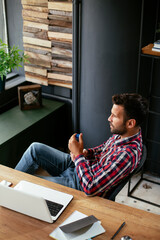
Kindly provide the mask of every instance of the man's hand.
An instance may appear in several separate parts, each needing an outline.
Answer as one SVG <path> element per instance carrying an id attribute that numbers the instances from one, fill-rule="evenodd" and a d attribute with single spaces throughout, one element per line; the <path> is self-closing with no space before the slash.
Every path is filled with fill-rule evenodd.
<path id="1" fill-rule="evenodd" d="M 87 157 L 88 153 L 88 150 L 87 149 L 83 149 L 83 153 L 84 157 Z"/>
<path id="2" fill-rule="evenodd" d="M 89 152 L 85 149 L 83 149 L 83 153 L 84 157 L 87 157 L 88 153 Z M 71 151 L 70 154 L 72 161 L 74 161 L 75 157 L 75 156 Z"/>
<path id="3" fill-rule="evenodd" d="M 79 140 L 79 142 L 77 141 L 75 135 L 76 137 L 76 133 L 74 134 L 73 134 L 69 140 L 68 145 L 68 147 L 71 153 L 71 157 L 73 161 L 75 157 L 80 154 L 83 154 L 83 144 L 82 133 L 80 133 Z"/>

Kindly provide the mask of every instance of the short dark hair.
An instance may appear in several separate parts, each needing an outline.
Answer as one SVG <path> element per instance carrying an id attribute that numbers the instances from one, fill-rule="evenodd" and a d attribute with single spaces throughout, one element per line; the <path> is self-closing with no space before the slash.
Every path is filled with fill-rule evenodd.
<path id="1" fill-rule="evenodd" d="M 118 105 L 122 105 L 124 108 L 126 114 L 127 120 L 130 119 L 135 119 L 136 121 L 136 126 L 140 126 L 143 122 L 145 119 L 148 112 L 148 103 L 147 99 L 143 97 L 139 94 L 135 93 L 125 93 L 121 94 L 117 94 L 112 96 L 112 103 Z"/>

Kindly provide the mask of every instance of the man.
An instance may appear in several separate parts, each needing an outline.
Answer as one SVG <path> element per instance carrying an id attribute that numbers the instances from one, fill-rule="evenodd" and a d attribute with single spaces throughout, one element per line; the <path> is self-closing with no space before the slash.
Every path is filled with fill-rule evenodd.
<path id="1" fill-rule="evenodd" d="M 70 151 L 70 154 L 64 153 L 48 146 L 38 143 L 33 143 L 26 151 L 17 165 L 15 169 L 32 174 L 34 174 L 39 167 L 39 166 L 46 170 L 51 176 L 46 176 L 42 177 L 51 181 L 70 187 L 83 191 L 88 195 L 92 196 L 96 195 L 104 197 L 107 192 L 120 181 L 131 173 L 138 165 L 141 158 L 142 150 L 142 138 L 140 125 L 145 119 L 148 109 L 147 101 L 141 95 L 135 94 L 120 94 L 112 96 L 113 108 L 112 106 L 111 114 L 108 119 L 113 136 L 101 145 L 97 147 L 88 149 L 84 149 L 82 132 L 79 137 L 79 141 L 76 140 L 76 133 L 71 136 L 68 143 L 68 147 Z"/>

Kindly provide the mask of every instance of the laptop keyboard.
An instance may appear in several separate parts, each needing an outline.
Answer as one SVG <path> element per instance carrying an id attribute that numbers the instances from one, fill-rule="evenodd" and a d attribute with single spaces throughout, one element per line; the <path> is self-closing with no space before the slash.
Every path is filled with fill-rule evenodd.
<path id="1" fill-rule="evenodd" d="M 47 200 L 46 201 L 47 205 L 51 214 L 51 216 L 56 216 L 63 207 L 63 205 L 57 203 Z"/>

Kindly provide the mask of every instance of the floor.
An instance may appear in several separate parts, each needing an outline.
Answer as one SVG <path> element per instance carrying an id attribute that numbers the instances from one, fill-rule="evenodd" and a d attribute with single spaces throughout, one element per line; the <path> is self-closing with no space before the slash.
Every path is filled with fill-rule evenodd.
<path id="1" fill-rule="evenodd" d="M 138 197 L 140 198 L 156 204 L 160 205 L 160 185 L 143 180 L 139 185 L 135 191 L 133 192 L 133 196 Z M 114 201 L 130 206 L 160 215 L 160 207 L 155 206 L 151 204 L 147 203 L 144 202 L 131 197 L 129 197 L 127 196 L 128 184 L 126 184 L 119 194 L 116 196 L 116 200 Z M 150 180 L 160 183 L 160 178 L 158 177 L 151 176 L 150 174 L 144 174 L 144 177 Z M 133 187 L 140 178 L 140 175 L 137 175 L 132 178 L 131 184 L 131 188 Z"/>

